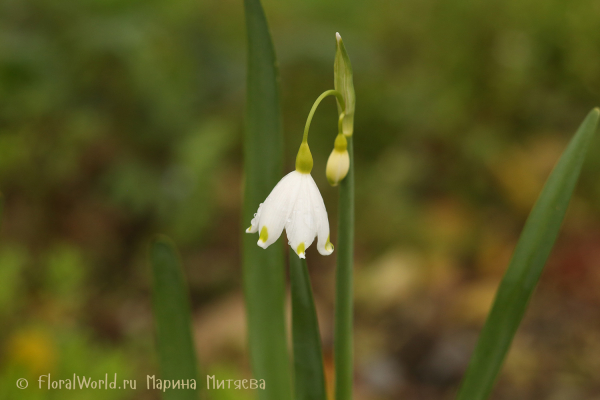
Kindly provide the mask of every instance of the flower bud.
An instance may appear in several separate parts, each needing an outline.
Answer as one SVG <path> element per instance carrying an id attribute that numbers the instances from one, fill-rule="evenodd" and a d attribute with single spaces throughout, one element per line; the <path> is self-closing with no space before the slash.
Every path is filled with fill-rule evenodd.
<path id="1" fill-rule="evenodd" d="M 340 132 L 336 138 L 333 150 L 329 157 L 326 167 L 326 177 L 331 186 L 336 186 L 345 178 L 348 173 L 350 164 L 349 154 L 347 150 L 347 138 Z"/>
<path id="2" fill-rule="evenodd" d="M 351 64 L 340 34 L 336 33 L 337 50 L 336 51 L 334 66 L 334 86 L 337 91 L 341 93 L 345 103 L 345 109 L 342 108 L 338 101 L 338 110 L 340 114 L 343 112 L 345 113 L 343 124 L 343 133 L 347 136 L 352 136 L 353 132 L 353 126 L 355 106 L 355 95 L 353 83 L 353 73 Z"/>

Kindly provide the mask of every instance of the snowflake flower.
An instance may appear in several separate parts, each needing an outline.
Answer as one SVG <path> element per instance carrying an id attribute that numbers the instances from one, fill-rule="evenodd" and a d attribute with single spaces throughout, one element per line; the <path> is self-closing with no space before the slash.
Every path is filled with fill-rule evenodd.
<path id="1" fill-rule="evenodd" d="M 259 208 L 246 232 L 251 233 L 260 232 L 257 245 L 265 249 L 280 237 L 284 228 L 290 245 L 300 258 L 305 258 L 305 251 L 313 242 L 317 236 L 317 248 L 320 254 L 329 256 L 333 251 L 333 246 L 330 241 L 330 232 L 327 212 L 320 192 L 310 173 L 312 166 L 312 158 L 307 144 L 303 141 L 296 162 L 296 170 L 291 172 L 282 178 Z"/>

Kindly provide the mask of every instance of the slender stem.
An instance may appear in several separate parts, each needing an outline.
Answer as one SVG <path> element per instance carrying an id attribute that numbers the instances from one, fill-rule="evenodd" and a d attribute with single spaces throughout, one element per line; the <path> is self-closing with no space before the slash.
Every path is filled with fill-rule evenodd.
<path id="1" fill-rule="evenodd" d="M 335 375 L 335 400 L 352 400 L 353 370 L 353 252 L 354 230 L 354 166 L 353 143 L 352 137 L 347 137 L 348 147 L 350 158 L 350 167 L 347 177 L 340 182 L 339 213 L 338 237 L 337 248 L 335 317 L 334 342 Z"/>
<path id="2" fill-rule="evenodd" d="M 312 121 L 313 116 L 318 106 L 322 100 L 328 96 L 332 95 L 336 97 L 343 111 L 345 107 L 344 100 L 341 93 L 335 90 L 327 90 L 318 97 L 314 103 L 311 109 L 307 119 L 303 136 L 303 143 L 307 142 L 309 128 Z"/>
<path id="3" fill-rule="evenodd" d="M 343 123 L 345 116 L 345 112 L 341 112 L 339 115 L 338 122 L 338 132 L 343 134 Z"/>

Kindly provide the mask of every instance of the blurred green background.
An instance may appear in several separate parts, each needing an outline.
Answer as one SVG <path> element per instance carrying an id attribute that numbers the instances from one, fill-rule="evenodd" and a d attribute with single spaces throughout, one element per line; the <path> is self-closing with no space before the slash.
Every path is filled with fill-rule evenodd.
<path id="1" fill-rule="evenodd" d="M 145 390 L 146 375 L 157 373 L 150 295 L 150 270 L 146 256 L 149 239 L 158 231 L 170 235 L 180 248 L 190 287 L 196 345 L 203 370 L 223 379 L 249 378 L 240 264 L 240 234 L 249 221 L 240 221 L 242 170 L 241 148 L 245 85 L 245 31 L 241 1 L 3 0 L 0 4 L 0 190 L 6 198 L 0 234 L 0 397 L 20 399 L 159 399 L 159 393 Z M 498 283 L 527 215 L 553 165 L 586 113 L 600 102 L 600 1 L 351 0 L 264 0 L 280 64 L 286 146 L 286 172 L 292 169 L 306 116 L 318 94 L 333 87 L 334 33 L 340 31 L 353 63 L 357 101 L 355 132 L 357 204 L 356 259 L 356 399 L 453 399 Z M 600 141 L 594 141 L 561 234 L 491 399 L 600 399 L 600 171 Z M 314 118 L 310 140 L 315 162 L 313 174 L 327 205 L 332 228 L 337 225 L 336 190 L 327 185 L 323 170 L 337 131 L 334 100 L 326 101 Z M 308 256 L 324 343 L 326 370 L 331 389 L 334 257 L 322 257 L 311 246 Z M 137 391 L 46 391 L 37 389 L 37 376 L 49 373 L 57 380 L 76 374 L 101 378 L 107 373 L 138 381 Z M 211 390 L 214 399 L 253 399 L 253 391 Z M 20 391 L 14 386 L 18 377 L 29 377 L 30 388 Z"/>

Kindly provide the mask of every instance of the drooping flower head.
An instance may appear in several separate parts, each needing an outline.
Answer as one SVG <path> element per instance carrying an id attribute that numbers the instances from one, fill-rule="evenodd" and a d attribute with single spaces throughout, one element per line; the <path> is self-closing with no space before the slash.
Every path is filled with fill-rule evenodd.
<path id="1" fill-rule="evenodd" d="M 346 137 L 352 137 L 355 102 L 355 97 L 352 76 L 352 68 L 340 35 L 336 33 L 337 50 L 334 66 L 334 82 L 335 90 L 327 90 L 317 98 L 308 116 L 301 145 L 296 160 L 296 169 L 282 178 L 259 208 L 246 232 L 251 233 L 259 232 L 258 246 L 266 248 L 277 240 L 285 229 L 291 247 L 300 258 L 305 258 L 305 250 L 317 239 L 317 249 L 323 256 L 333 253 L 333 246 L 330 241 L 330 234 L 328 218 L 322 197 L 316 184 L 311 175 L 313 160 L 307 141 L 309 127 L 316 108 L 325 97 L 332 95 L 336 97 L 339 112 L 338 125 L 339 134 L 335 141 L 334 147 L 327 164 L 326 174 L 330 183 L 335 186 L 348 174 L 350 163 Z"/>
<path id="2" fill-rule="evenodd" d="M 345 178 L 348 173 L 350 165 L 350 160 L 347 148 L 347 141 L 346 137 L 343 133 L 343 122 L 345 117 L 345 113 L 341 113 L 339 119 L 339 132 L 334 143 L 334 147 L 328 159 L 326 167 L 326 177 L 331 186 L 336 186 Z"/>
<path id="3" fill-rule="evenodd" d="M 251 233 L 260 232 L 258 243 L 261 248 L 266 248 L 277 240 L 281 235 L 284 228 L 290 245 L 300 258 L 305 258 L 305 251 L 317 237 L 317 248 L 320 254 L 329 256 L 333 251 L 333 246 L 330 241 L 330 232 L 327 212 L 320 192 L 310 173 L 312 169 L 312 157 L 307 142 L 302 142 L 296 161 L 296 170 L 291 172 L 282 178 L 259 208 L 246 232 Z"/>

